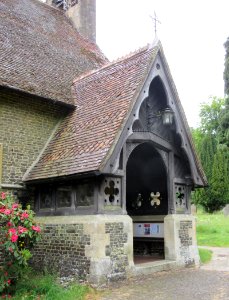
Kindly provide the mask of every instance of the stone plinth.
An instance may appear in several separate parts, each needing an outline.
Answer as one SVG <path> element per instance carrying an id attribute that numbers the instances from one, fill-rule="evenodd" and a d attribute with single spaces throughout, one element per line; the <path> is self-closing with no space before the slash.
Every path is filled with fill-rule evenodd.
<path id="1" fill-rule="evenodd" d="M 94 284 L 100 285 L 110 281 L 119 279 L 126 278 L 129 270 L 133 265 L 133 240 L 132 221 L 129 216 L 119 215 L 90 215 L 86 216 L 73 216 L 37 217 L 37 222 L 43 225 L 43 236 L 42 241 L 35 247 L 32 263 L 35 267 L 51 270 L 57 272 L 60 277 L 71 277 L 84 280 Z"/>
<path id="2" fill-rule="evenodd" d="M 185 265 L 184 266 L 194 265 L 199 266 L 199 256 L 196 239 L 196 219 L 191 215 L 173 215 L 169 215 L 164 218 L 164 227 L 165 249 L 165 259 L 171 260 L 175 260 L 179 266 Z"/>

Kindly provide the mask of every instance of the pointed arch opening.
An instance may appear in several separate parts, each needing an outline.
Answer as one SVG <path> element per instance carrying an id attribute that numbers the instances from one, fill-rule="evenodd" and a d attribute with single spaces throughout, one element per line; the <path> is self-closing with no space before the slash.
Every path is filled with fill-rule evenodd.
<path id="1" fill-rule="evenodd" d="M 128 160 L 126 170 L 126 195 L 127 211 L 130 216 L 137 215 L 166 215 L 168 212 L 168 204 L 167 197 L 168 199 L 167 186 L 167 172 L 162 158 L 158 151 L 154 148 L 153 144 L 148 141 L 137 146 L 132 152 Z M 156 197 L 159 193 L 161 196 Z"/>
<path id="2" fill-rule="evenodd" d="M 164 217 L 168 212 L 168 208 L 167 173 L 165 165 L 161 156 L 154 146 L 152 142 L 144 142 L 136 147 L 131 153 L 127 162 L 126 171 L 126 196 L 127 212 L 133 220 L 133 244 L 134 260 L 135 264 L 146 262 L 151 262 L 155 260 L 160 260 L 164 259 Z"/>

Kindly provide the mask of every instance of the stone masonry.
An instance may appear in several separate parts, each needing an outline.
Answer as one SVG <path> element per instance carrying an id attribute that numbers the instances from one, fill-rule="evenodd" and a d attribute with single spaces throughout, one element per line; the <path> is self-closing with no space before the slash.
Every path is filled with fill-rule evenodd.
<path id="1" fill-rule="evenodd" d="M 126 268 L 128 265 L 128 257 L 126 253 L 124 251 L 124 244 L 127 243 L 127 233 L 124 233 L 124 228 L 123 223 L 106 223 L 105 226 L 105 233 L 110 235 L 110 244 L 106 246 L 106 255 L 110 257 L 111 261 L 111 272 L 109 277 L 111 281 L 123 278 L 127 277 L 126 276 Z"/>
<path id="2" fill-rule="evenodd" d="M 47 224 L 43 229 L 42 239 L 33 251 L 33 257 L 31 262 L 36 269 L 45 269 L 56 272 L 60 277 L 73 277 L 84 280 L 89 273 L 90 260 L 85 254 L 85 246 L 90 244 L 90 236 L 83 233 L 83 224 Z"/>
<path id="3" fill-rule="evenodd" d="M 199 259 L 199 255 L 197 246 L 196 235 L 196 219 L 192 215 L 182 214 L 178 215 L 172 214 L 174 215 L 167 215 L 164 219 L 164 227 L 165 255 L 165 259 L 172 260 L 176 261 L 178 266 L 187 266 L 191 265 L 198 266 L 200 262 Z"/>
<path id="4" fill-rule="evenodd" d="M 39 98 L 34 98 L 15 92 L 9 92 L 5 89 L 1 90 L 0 109 L 0 142 L 3 146 L 3 157 L 2 184 L 20 184 L 23 176 L 26 171 L 37 158 L 40 152 L 43 148 L 58 122 L 66 115 L 66 110 L 50 102 L 40 100 Z"/>
<path id="5" fill-rule="evenodd" d="M 101 285 L 105 284 L 110 281 L 126 278 L 133 264 L 132 231 L 132 221 L 129 216 L 83 215 L 85 216 L 67 216 L 45 217 L 37 217 L 37 220 L 43 228 L 42 240 L 36 246 L 33 251 L 32 265 L 40 270 L 45 269 L 56 272 L 63 279 L 74 278 L 80 280 L 87 281 L 92 284 Z"/>

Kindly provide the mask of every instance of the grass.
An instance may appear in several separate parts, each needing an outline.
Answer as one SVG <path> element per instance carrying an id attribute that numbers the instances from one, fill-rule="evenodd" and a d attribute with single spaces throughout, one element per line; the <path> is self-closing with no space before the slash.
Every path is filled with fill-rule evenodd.
<path id="1" fill-rule="evenodd" d="M 212 252 L 211 250 L 199 248 L 198 251 L 199 249 L 199 254 L 201 263 L 209 263 L 207 262 L 211 261 L 212 257 Z"/>
<path id="2" fill-rule="evenodd" d="M 56 278 L 52 275 L 39 275 L 30 273 L 19 281 L 16 286 L 16 292 L 11 299 L 16 300 L 82 300 L 87 298 L 85 297 L 90 295 L 90 299 L 94 299 L 93 297 L 94 291 L 89 287 L 84 285 L 76 284 L 76 283 L 71 285 L 66 288 L 57 283 Z"/>
<path id="3" fill-rule="evenodd" d="M 229 247 L 229 217 L 225 217 L 221 212 L 219 213 L 209 214 L 201 212 L 200 211 L 197 215 L 197 242 L 199 246 L 208 246 L 225 247 Z"/>

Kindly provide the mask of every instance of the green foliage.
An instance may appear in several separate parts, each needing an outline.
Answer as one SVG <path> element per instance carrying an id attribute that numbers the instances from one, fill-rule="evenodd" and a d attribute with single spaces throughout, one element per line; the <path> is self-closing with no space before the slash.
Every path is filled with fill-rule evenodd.
<path id="1" fill-rule="evenodd" d="M 202 212 L 197 214 L 197 242 L 199 246 L 208 246 L 225 247 L 229 247 L 229 218 L 224 216 L 222 213 L 218 213 L 210 214 Z"/>
<path id="2" fill-rule="evenodd" d="M 229 158 L 227 145 L 222 144 L 223 138 L 221 123 L 221 117 L 225 107 L 225 103 L 224 99 L 214 97 L 210 99 L 210 103 L 202 104 L 200 116 L 201 116 L 201 125 L 199 128 L 192 130 L 193 139 L 204 170 L 209 182 L 209 186 L 204 189 L 197 189 L 192 195 L 192 200 L 195 204 L 199 204 L 203 206 L 207 212 L 213 212 L 221 209 L 229 200 Z"/>
<path id="3" fill-rule="evenodd" d="M 229 148 L 229 95 L 228 95 L 225 101 L 225 106 L 223 110 L 221 112 L 219 123 L 219 130 L 220 144 L 224 145 L 224 148 Z"/>
<path id="4" fill-rule="evenodd" d="M 217 132 L 218 134 L 220 116 L 224 107 L 225 103 L 225 99 L 221 98 L 213 97 L 210 98 L 210 103 L 202 103 L 200 112 L 201 124 L 200 128 L 203 133 L 210 134 L 215 134 L 215 137 L 217 137 Z"/>
<path id="5" fill-rule="evenodd" d="M 211 209 L 211 211 L 215 211 L 220 209 L 227 204 L 227 202 L 229 198 L 229 175 L 228 164 L 229 162 L 228 157 L 228 153 L 225 151 L 219 148 L 215 154 L 214 157 L 212 169 L 212 175 L 210 181 L 211 192 L 209 200 Z"/>
<path id="6" fill-rule="evenodd" d="M 23 299 L 30 300 L 34 299 L 47 300 L 81 300 L 85 299 L 86 294 L 93 291 L 87 286 L 81 285 L 74 283 L 65 288 L 58 283 L 54 275 L 46 274 L 47 275 L 33 273 L 31 269 L 30 271 L 23 276 L 18 282 L 16 286 L 16 293 L 12 299 L 16 300 Z"/>
<path id="7" fill-rule="evenodd" d="M 226 97 L 225 106 L 221 114 L 220 121 L 220 128 L 221 144 L 226 145 L 228 148 L 229 146 L 229 38 L 228 36 L 226 43 L 224 44 L 226 52 L 225 57 L 224 79 L 224 88 Z"/>
<path id="8" fill-rule="evenodd" d="M 225 94 L 229 96 L 229 38 L 228 36 L 227 40 L 224 45 L 226 51 L 225 58 L 225 63 L 224 74 L 225 90 Z"/>
<path id="9" fill-rule="evenodd" d="M 199 248 L 198 249 L 201 263 L 209 263 L 207 262 L 211 261 L 212 257 L 212 251 L 207 249 Z"/>
<path id="10" fill-rule="evenodd" d="M 4 252 L 4 264 L 0 267 L 1 271 L 0 276 L 0 293 L 8 294 L 8 293 L 13 291 L 15 284 L 25 271 L 28 265 L 28 261 L 32 256 L 30 251 L 33 246 L 40 238 L 40 228 L 34 221 L 34 213 L 29 206 L 24 211 L 19 203 L 14 203 L 12 196 L 3 192 L 0 195 L 0 214 L 1 230 L 3 234 L 2 237 L 1 245 Z"/>

